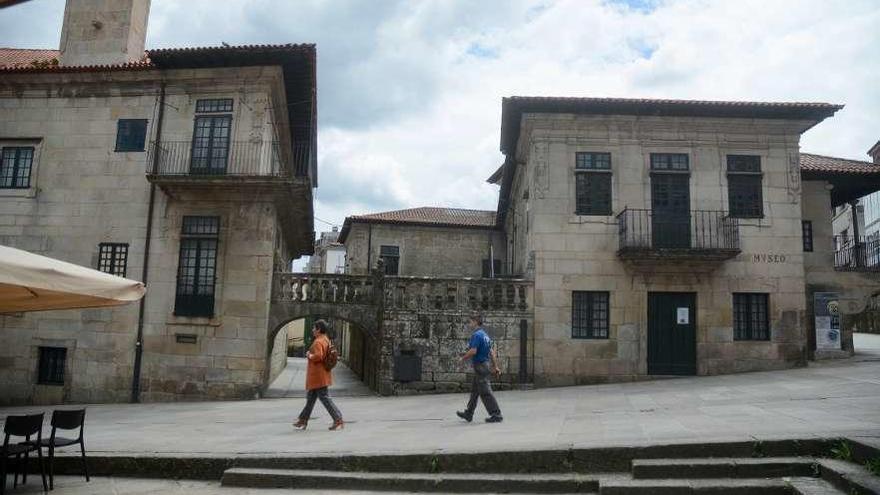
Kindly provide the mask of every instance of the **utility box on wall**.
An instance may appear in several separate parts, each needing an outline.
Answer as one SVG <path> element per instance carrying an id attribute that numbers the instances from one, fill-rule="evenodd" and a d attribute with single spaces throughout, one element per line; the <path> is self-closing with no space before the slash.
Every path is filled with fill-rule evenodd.
<path id="1" fill-rule="evenodd" d="M 422 361 L 421 357 L 416 355 L 415 351 L 407 350 L 403 350 L 399 355 L 395 356 L 394 365 L 394 380 L 402 382 L 420 381 L 422 372 Z"/>

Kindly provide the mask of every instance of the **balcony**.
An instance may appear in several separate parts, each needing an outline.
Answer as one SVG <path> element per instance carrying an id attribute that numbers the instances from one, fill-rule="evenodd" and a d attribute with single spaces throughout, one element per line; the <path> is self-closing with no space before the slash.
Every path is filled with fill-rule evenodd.
<path id="1" fill-rule="evenodd" d="M 310 155 L 310 147 L 306 144 L 296 144 L 292 149 L 286 149 L 276 142 L 260 141 L 238 141 L 224 142 L 222 147 L 215 143 L 204 146 L 193 147 L 193 141 L 163 141 L 159 143 L 151 143 L 147 164 L 147 179 L 165 188 L 176 187 L 233 186 L 237 188 L 244 186 L 275 186 L 300 182 L 308 182 Z"/>
<path id="2" fill-rule="evenodd" d="M 719 211 L 693 210 L 678 212 L 663 212 L 655 210 L 625 208 L 617 217 L 619 229 L 619 247 L 617 253 L 620 258 L 637 264 L 652 266 L 666 262 L 683 262 L 687 268 L 700 269 L 699 262 L 711 268 L 721 262 L 735 257 L 740 253 L 739 230 L 738 219 L 730 217 L 727 212 Z"/>
<path id="3" fill-rule="evenodd" d="M 863 237 L 858 240 L 847 237 L 834 237 L 834 269 L 838 271 L 861 272 L 880 272 L 880 239 L 874 238 L 870 238 L 866 240 Z"/>

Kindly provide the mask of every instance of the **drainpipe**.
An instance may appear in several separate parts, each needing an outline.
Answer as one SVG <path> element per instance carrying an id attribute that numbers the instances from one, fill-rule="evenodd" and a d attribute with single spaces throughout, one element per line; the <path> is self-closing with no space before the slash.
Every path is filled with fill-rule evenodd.
<path id="1" fill-rule="evenodd" d="M 858 208 L 859 200 L 854 200 L 849 203 L 851 210 L 851 220 L 853 225 L 852 229 L 853 237 L 853 261 L 856 267 L 861 267 L 866 264 L 862 258 L 862 254 L 864 247 L 860 239 Z"/>
<path id="2" fill-rule="evenodd" d="M 368 249 L 366 263 L 366 269 L 368 275 L 372 270 L 371 261 L 371 257 L 372 227 L 372 222 L 368 226 Z"/>
<path id="3" fill-rule="evenodd" d="M 138 319 L 137 336 L 135 347 L 135 356 L 131 394 L 131 403 L 140 403 L 140 382 L 143 348 L 143 332 L 146 295 L 140 299 Z M 140 281 L 147 286 L 149 258 L 156 187 L 151 181 L 148 208 L 142 277 Z M 158 105 L 159 105 L 156 128 L 156 138 L 154 144 L 151 170 L 154 174 L 157 172 L 159 155 L 158 151 L 161 141 L 161 136 L 164 113 L 166 82 L 161 82 Z"/>

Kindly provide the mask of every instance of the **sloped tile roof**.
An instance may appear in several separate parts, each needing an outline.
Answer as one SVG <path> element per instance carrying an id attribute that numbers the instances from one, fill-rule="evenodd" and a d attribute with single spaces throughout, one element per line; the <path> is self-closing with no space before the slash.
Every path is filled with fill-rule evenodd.
<path id="1" fill-rule="evenodd" d="M 800 164 L 802 172 L 806 173 L 829 174 L 865 175 L 880 174 L 880 165 L 870 162 L 805 153 L 800 153 Z"/>
<path id="2" fill-rule="evenodd" d="M 389 224 L 468 228 L 489 229 L 495 228 L 496 211 L 435 207 L 419 207 L 408 209 L 398 210 L 362 215 L 356 215 L 347 217 L 340 232 L 339 242 L 344 242 L 353 223 L 368 223 Z"/>
<path id="3" fill-rule="evenodd" d="M 34 62 L 41 63 L 50 63 L 53 59 L 57 61 L 60 54 L 59 50 L 4 48 L 0 47 L 0 68 L 25 67 L 34 67 Z"/>

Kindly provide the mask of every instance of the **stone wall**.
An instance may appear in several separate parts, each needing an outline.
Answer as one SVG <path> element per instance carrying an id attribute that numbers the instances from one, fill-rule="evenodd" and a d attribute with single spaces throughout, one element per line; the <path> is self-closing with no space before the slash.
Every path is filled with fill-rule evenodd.
<path id="1" fill-rule="evenodd" d="M 527 235 L 514 256 L 521 260 L 526 277 L 533 271 L 535 283 L 536 384 L 557 385 L 638 379 L 647 375 L 647 297 L 650 292 L 696 292 L 696 331 L 697 375 L 771 369 L 803 365 L 806 357 L 804 263 L 801 235 L 801 197 L 798 149 L 800 122 L 608 116 L 525 115 L 519 142 L 516 184 L 522 183 L 523 193 L 516 193 L 515 212 L 507 228 Z M 650 152 L 688 153 L 690 160 L 690 208 L 696 210 L 728 210 L 725 155 L 748 154 L 761 156 L 764 218 L 739 220 L 740 255 L 705 269 L 694 260 L 676 265 L 660 262 L 647 271 L 624 262 L 618 255 L 618 214 L 625 208 L 651 208 Z M 612 165 L 612 216 L 575 215 L 575 153 L 581 151 L 611 152 Z M 733 341 L 732 293 L 737 292 L 769 293 L 771 337 L 769 341 Z M 572 339 L 572 290 L 608 291 L 611 297 L 608 339 Z"/>
<path id="2" fill-rule="evenodd" d="M 281 373 L 287 365 L 287 343 L 288 341 L 287 328 L 285 325 L 277 334 L 272 344 L 270 363 L 271 363 L 269 378 L 267 383 L 271 384 Z"/>
<path id="3" fill-rule="evenodd" d="M 402 276 L 442 276 L 480 277 L 482 273 L 482 260 L 489 258 L 489 244 L 493 245 L 495 259 L 504 260 L 505 243 L 503 233 L 489 229 L 468 229 L 382 224 L 353 223 L 345 242 L 347 273 L 366 274 L 369 266 L 375 266 L 382 245 L 398 246 L 400 251 L 399 270 L 398 274 Z"/>
<path id="4" fill-rule="evenodd" d="M 0 144 L 35 146 L 31 189 L 0 189 L 0 243 L 86 266 L 97 267 L 99 242 L 129 243 L 126 277 L 142 280 L 150 186 L 145 177 L 148 152 L 114 152 L 118 119 L 148 119 L 146 149 L 155 138 L 160 81 L 167 82 L 162 142 L 191 140 L 196 99 L 233 97 L 232 140 L 285 140 L 286 123 L 277 121 L 276 101 L 284 98 L 279 67 L 248 68 L 56 74 L 13 74 L 4 76 L 4 87 L 0 89 Z M 275 206 L 269 195 L 207 190 L 169 195 L 157 188 L 147 289 L 141 386 L 143 400 L 254 398 L 269 374 L 268 305 L 273 269 L 290 261 Z M 130 399 L 138 315 L 138 303 L 111 309 L 42 312 L 0 317 L 0 403 L 119 402 Z M 182 216 L 209 215 L 221 217 L 214 318 L 186 318 L 173 315 Z M 40 346 L 68 348 L 63 386 L 36 384 Z M 195 336 L 196 343 L 178 343 L 177 334 Z"/>

